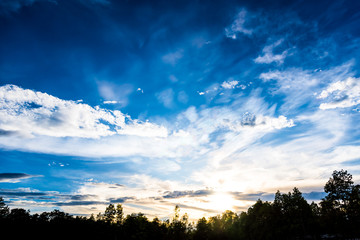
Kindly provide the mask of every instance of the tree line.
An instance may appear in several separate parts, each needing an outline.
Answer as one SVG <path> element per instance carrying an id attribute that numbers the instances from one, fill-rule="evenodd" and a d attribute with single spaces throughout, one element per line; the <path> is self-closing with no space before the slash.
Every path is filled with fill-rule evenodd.
<path id="1" fill-rule="evenodd" d="M 309 204 L 297 187 L 288 193 L 281 193 L 277 191 L 273 202 L 264 201 L 260 199 L 245 212 L 237 213 L 228 210 L 219 215 L 208 218 L 202 218 L 194 223 L 190 223 L 187 214 L 181 216 L 179 207 L 175 206 L 173 219 L 162 221 L 157 218 L 150 220 L 142 213 L 135 213 L 124 216 L 122 204 L 109 204 L 104 213 L 100 213 L 96 216 L 92 215 L 90 217 L 76 216 L 57 210 L 30 215 L 30 211 L 19 208 L 10 209 L 0 196 L 0 219 L 1 233 L 15 239 L 133 239 L 216 240 L 248 239 L 252 240 L 281 239 L 356 239 L 360 238 L 360 185 L 355 185 L 350 174 L 346 170 L 334 171 L 324 188 L 326 195 L 318 204 L 313 202 Z"/>

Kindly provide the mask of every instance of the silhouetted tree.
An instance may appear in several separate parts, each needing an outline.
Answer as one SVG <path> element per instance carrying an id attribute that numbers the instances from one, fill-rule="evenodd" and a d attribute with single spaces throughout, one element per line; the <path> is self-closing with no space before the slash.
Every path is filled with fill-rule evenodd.
<path id="1" fill-rule="evenodd" d="M 145 215 L 141 213 L 136 214 L 132 213 L 134 214 L 127 215 L 127 216 L 124 221 L 123 225 L 124 229 L 125 239 L 138 239 L 140 240 L 149 239 L 148 233 L 150 232 L 150 228 L 151 224 L 150 223 Z"/>
<path id="2" fill-rule="evenodd" d="M 49 221 L 55 223 L 63 223 L 67 221 L 72 219 L 72 215 L 71 217 L 69 214 L 56 209 L 49 213 Z"/>
<path id="3" fill-rule="evenodd" d="M 117 224 L 121 224 L 122 223 L 124 214 L 123 213 L 123 208 L 121 204 L 117 204 L 116 207 L 116 215 L 115 220 Z"/>
<path id="4" fill-rule="evenodd" d="M 348 204 L 349 204 L 352 188 L 353 186 L 352 175 L 348 173 L 349 172 L 343 170 L 337 171 L 335 170 L 332 175 L 332 176 L 329 180 L 324 187 L 324 191 L 328 194 L 325 198 L 325 200 L 330 202 L 332 203 L 334 208 L 338 208 L 341 210 L 345 210 Z"/>
<path id="5" fill-rule="evenodd" d="M 306 235 L 310 234 L 310 230 L 309 223 L 313 221 L 313 217 L 312 210 L 310 206 L 302 195 L 298 188 L 294 187 L 292 194 L 290 191 L 288 194 L 282 194 L 278 191 L 275 195 L 275 199 L 273 204 L 276 212 L 280 213 L 280 221 L 282 226 L 285 226 L 281 233 L 286 234 L 286 238 L 292 238 L 292 236 L 296 237 L 300 237 L 304 238 Z"/>
<path id="6" fill-rule="evenodd" d="M 11 209 L 10 214 L 9 212 L 8 218 L 12 220 L 10 221 L 25 223 L 23 222 L 28 222 L 30 219 L 30 211 L 28 210 L 23 209 L 19 208 L 13 208 L 15 209 Z"/>
<path id="7" fill-rule="evenodd" d="M 116 211 L 115 206 L 113 204 L 109 204 L 105 211 L 104 216 L 104 218 L 105 222 L 109 223 L 113 223 L 115 221 Z"/>
<path id="8" fill-rule="evenodd" d="M 350 228 L 352 237 L 360 236 L 360 185 L 356 185 L 352 187 L 352 189 L 347 208 L 347 216 L 350 223 L 351 229 Z"/>
<path id="9" fill-rule="evenodd" d="M 338 237 L 349 237 L 359 233 L 359 220 L 360 216 L 359 211 L 360 202 L 359 189 L 358 185 L 353 186 L 352 175 L 345 170 L 336 171 L 335 169 L 332 176 L 324 186 L 324 190 L 327 194 L 320 204 L 321 206 L 321 221 L 324 231 L 335 235 Z"/>
<path id="10" fill-rule="evenodd" d="M 194 239 L 201 240 L 208 240 L 210 239 L 212 230 L 210 225 L 204 216 L 203 218 L 199 219 L 196 225 L 195 231 L 193 237 Z"/>
<path id="11" fill-rule="evenodd" d="M 180 219 L 180 209 L 178 205 L 176 205 L 174 211 L 174 216 L 172 221 L 169 226 L 169 237 L 172 239 L 179 240 L 186 239 L 187 235 L 187 223 L 188 219 L 187 218 L 187 213 L 186 216 Z"/>
<path id="12" fill-rule="evenodd" d="M 262 239 L 282 239 L 276 235 L 278 230 L 275 228 L 279 225 L 276 225 L 279 212 L 275 212 L 275 209 L 270 202 L 264 202 L 259 199 L 255 204 L 248 209 L 247 216 L 245 217 L 246 221 L 244 227 L 244 231 L 245 239 L 255 239 L 253 240 Z"/>
<path id="13" fill-rule="evenodd" d="M 2 219 L 6 218 L 9 214 L 9 212 L 10 212 L 8 207 L 5 203 L 4 199 L 1 196 L 0 199 L 0 219 Z"/>

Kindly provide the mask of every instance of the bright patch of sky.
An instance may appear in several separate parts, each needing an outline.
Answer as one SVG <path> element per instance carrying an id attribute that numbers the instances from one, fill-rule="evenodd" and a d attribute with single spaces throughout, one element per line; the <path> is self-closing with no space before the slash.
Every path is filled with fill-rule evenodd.
<path id="1" fill-rule="evenodd" d="M 360 7 L 358 1 L 287 1 L 233 1 L 200 3 L 195 1 L 112 1 L 108 0 L 22 1 L 4 0 L 0 5 L 0 193 L 11 207 L 29 208 L 34 212 L 57 208 L 73 214 L 88 214 L 103 211 L 108 203 L 123 203 L 126 213 L 143 212 L 150 217 L 168 218 L 176 204 L 193 219 L 214 215 L 227 209 L 239 212 L 245 210 L 259 198 L 270 200 L 276 190 L 288 191 L 297 186 L 311 201 L 322 195 L 322 187 L 333 171 L 343 168 L 353 174 L 355 181 L 360 181 L 359 163 L 360 147 L 360 85 L 359 70 L 360 19 L 357 11 Z"/>

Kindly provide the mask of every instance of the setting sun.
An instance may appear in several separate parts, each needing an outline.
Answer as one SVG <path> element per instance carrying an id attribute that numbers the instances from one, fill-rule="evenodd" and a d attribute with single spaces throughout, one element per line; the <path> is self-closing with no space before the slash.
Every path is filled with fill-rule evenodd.
<path id="1" fill-rule="evenodd" d="M 237 201 L 229 194 L 225 192 L 217 192 L 208 197 L 208 207 L 211 209 L 218 210 L 216 211 L 223 212 L 227 210 L 234 210 L 234 207 L 240 202 L 238 201 Z"/>

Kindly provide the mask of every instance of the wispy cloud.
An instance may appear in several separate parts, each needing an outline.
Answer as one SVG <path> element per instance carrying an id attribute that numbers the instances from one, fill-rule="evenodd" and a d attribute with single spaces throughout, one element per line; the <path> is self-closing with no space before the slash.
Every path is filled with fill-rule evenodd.
<path id="1" fill-rule="evenodd" d="M 163 62 L 174 66 L 175 65 L 177 64 L 179 60 L 183 58 L 184 54 L 184 50 L 182 49 L 180 49 L 174 52 L 171 52 L 163 56 L 162 57 Z"/>
<path id="2" fill-rule="evenodd" d="M 174 94 L 175 94 L 172 88 L 168 88 L 156 94 L 156 96 L 158 100 L 161 104 L 167 108 L 171 108 L 173 107 L 175 103 L 174 102 Z"/>
<path id="3" fill-rule="evenodd" d="M 41 175 L 32 175 L 24 173 L 0 173 L 0 182 L 8 182 L 15 183 L 21 181 L 22 179 L 26 179 L 36 177 L 41 177 Z"/>
<path id="4" fill-rule="evenodd" d="M 353 61 L 350 61 L 343 64 L 319 71 L 310 70 L 298 68 L 289 68 L 283 71 L 275 70 L 263 73 L 260 74 L 259 78 L 265 82 L 276 81 L 276 87 L 268 89 L 273 95 L 285 95 L 285 101 L 280 108 L 283 112 L 285 114 L 292 112 L 297 111 L 300 106 L 306 104 L 310 104 L 308 108 L 316 107 L 316 94 L 321 91 L 326 84 L 333 82 L 342 81 L 354 75 L 354 72 L 352 71 Z"/>
<path id="5" fill-rule="evenodd" d="M 13 12 L 16 12 L 20 10 L 21 8 L 26 7 L 32 6 L 34 3 L 39 2 L 46 2 L 55 3 L 56 5 L 57 1 L 55 0 L 3 0 L 1 1 L 0 2 L 0 15 L 7 15 Z"/>
<path id="6" fill-rule="evenodd" d="M 247 35 L 251 35 L 253 31 L 252 29 L 248 29 L 245 25 L 247 12 L 245 9 L 241 9 L 237 15 L 236 15 L 235 19 L 231 25 L 229 27 L 225 28 L 225 33 L 226 37 L 230 38 L 235 39 L 237 38 L 237 34 L 240 33 Z"/>
<path id="7" fill-rule="evenodd" d="M 122 107 L 126 107 L 128 105 L 129 101 L 128 99 L 130 94 L 133 92 L 133 87 L 129 84 L 122 84 L 120 85 L 113 83 L 105 81 L 99 81 L 97 82 L 98 86 L 98 89 L 101 97 L 105 99 L 104 104 L 117 104 Z"/>
<path id="8" fill-rule="evenodd" d="M 262 51 L 263 55 L 259 56 L 253 60 L 257 63 L 264 63 L 268 64 L 274 62 L 278 63 L 279 64 L 283 64 L 284 60 L 289 54 L 289 50 L 285 50 L 280 54 L 274 54 L 273 52 L 276 47 L 283 43 L 284 39 L 279 39 L 279 40 L 272 44 L 265 46 Z"/>
<path id="9" fill-rule="evenodd" d="M 217 107 L 204 109 L 199 112 L 192 107 L 178 115 L 176 124 L 167 123 L 167 127 L 150 122 L 142 122 L 122 113 L 118 110 L 112 111 L 90 106 L 83 103 L 62 100 L 44 93 L 27 90 L 11 85 L 7 85 L 0 88 L 1 103 L 0 108 L 1 119 L 0 128 L 6 131 L 16 131 L 19 135 L 11 135 L 0 138 L 0 142 L 3 147 L 14 149 L 19 149 L 38 152 L 92 157 L 121 156 L 167 157 L 169 158 L 182 157 L 193 154 L 201 154 L 202 149 L 197 149 L 199 145 L 210 141 L 209 136 L 220 129 L 236 132 L 240 132 L 247 127 L 251 126 L 254 130 L 266 132 L 285 127 L 291 127 L 293 123 L 284 116 L 273 117 L 274 112 L 266 106 L 263 100 L 256 96 L 248 98 L 245 106 L 235 102 L 233 106 L 223 107 Z M 240 115 L 250 111 L 255 116 L 252 124 L 246 123 L 242 115 Z M 169 95 L 168 91 L 160 95 L 164 105 L 170 107 L 172 102 L 167 102 Z M 215 115 L 222 117 L 213 119 Z M 63 148 L 57 148 L 60 144 Z M 191 121 L 190 126 L 187 121 Z"/>

